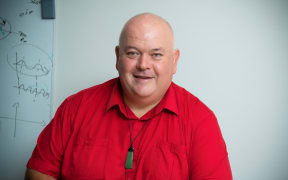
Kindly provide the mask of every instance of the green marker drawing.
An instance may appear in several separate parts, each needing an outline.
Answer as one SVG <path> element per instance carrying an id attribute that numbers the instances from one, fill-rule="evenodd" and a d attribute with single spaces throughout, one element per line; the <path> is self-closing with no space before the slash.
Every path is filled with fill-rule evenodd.
<path id="1" fill-rule="evenodd" d="M 2 26 L 0 26 L 0 31 L 4 37 L 5 33 L 2 29 Z"/>

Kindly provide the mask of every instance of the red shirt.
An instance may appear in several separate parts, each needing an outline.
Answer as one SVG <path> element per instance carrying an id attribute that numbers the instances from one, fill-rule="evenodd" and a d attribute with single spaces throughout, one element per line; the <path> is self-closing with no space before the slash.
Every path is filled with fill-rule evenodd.
<path id="1" fill-rule="evenodd" d="M 104 83 L 82 91 L 66 99 L 58 109 L 53 120 L 47 126 L 40 135 L 30 160 L 27 165 L 30 168 L 57 178 L 66 179 L 140 179 L 182 179 L 200 180 L 204 179 L 231 180 L 232 176 L 225 144 L 216 119 L 213 113 L 197 98 L 184 89 L 172 83 L 165 95 L 158 105 L 140 118 L 136 117 L 130 109 L 123 104 L 119 79 L 113 79 Z M 130 135 L 128 127 L 128 119 L 133 140 L 137 135 L 145 123 L 145 125 L 133 144 L 134 150 L 133 169 L 125 169 L 126 156 L 130 145 Z"/>

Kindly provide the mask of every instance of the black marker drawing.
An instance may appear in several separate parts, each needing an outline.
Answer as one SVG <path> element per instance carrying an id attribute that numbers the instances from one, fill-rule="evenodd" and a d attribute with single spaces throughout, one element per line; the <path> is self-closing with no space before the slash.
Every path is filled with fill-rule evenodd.
<path id="1" fill-rule="evenodd" d="M 49 99 L 50 93 L 48 89 L 43 87 L 39 87 L 38 81 L 43 77 L 49 75 L 53 66 L 51 58 L 49 57 L 47 53 L 38 47 L 30 44 L 21 44 L 13 47 L 7 54 L 7 62 L 12 69 L 16 72 L 17 81 L 17 85 L 12 86 L 18 89 L 18 93 L 20 96 L 21 92 L 31 94 L 36 98 L 41 95 L 43 97 Z M 32 85 L 27 84 L 27 79 L 29 76 L 35 83 Z M 24 77 L 28 77 L 23 80 Z"/>
<path id="2" fill-rule="evenodd" d="M 32 121 L 26 120 L 18 118 L 18 112 L 20 105 L 20 103 L 18 102 L 15 103 L 11 106 L 16 109 L 15 110 L 14 117 L 8 117 L 0 116 L 0 119 L 9 120 L 15 121 L 14 122 L 14 128 L 13 137 L 16 138 L 17 130 L 17 121 L 20 121 L 28 123 L 38 124 L 44 127 L 44 126 L 48 125 L 47 124 L 45 120 L 40 121 L 42 122 Z"/>
<path id="3" fill-rule="evenodd" d="M 14 139 L 16 137 L 16 133 L 17 119 L 18 112 L 19 102 L 16 103 L 15 104 L 14 102 L 13 107 L 15 107 L 15 111 L 14 122 Z"/>
<path id="4" fill-rule="evenodd" d="M 6 38 L 11 34 L 14 34 L 19 36 L 19 41 L 23 43 L 27 43 L 26 37 L 28 36 L 23 32 L 21 31 L 15 32 L 17 31 L 12 31 L 12 27 L 8 20 L 4 18 L 0 17 L 0 40 L 2 40 Z"/>
<path id="5" fill-rule="evenodd" d="M 11 32 L 11 24 L 5 19 L 1 17 L 0 18 L 0 40 L 4 39 L 9 36 L 9 35 Z"/>
<path id="6" fill-rule="evenodd" d="M 41 4 L 41 0 L 32 0 L 29 2 L 36 5 L 40 5 Z"/>
<path id="7" fill-rule="evenodd" d="M 48 75 L 50 72 L 50 70 L 45 65 L 41 64 L 41 60 L 39 58 L 38 60 L 35 64 L 29 65 L 27 61 L 36 61 L 33 59 L 25 59 L 25 56 L 19 57 L 18 52 L 15 52 L 15 56 L 13 53 L 11 58 L 8 53 L 7 56 L 7 61 L 10 67 L 18 73 L 22 74 L 23 75 L 34 77 L 39 77 Z M 15 58 L 15 60 L 13 63 L 13 59 Z"/>
<path id="8" fill-rule="evenodd" d="M 20 42 L 26 43 L 27 41 L 25 39 L 27 35 L 21 31 L 18 31 L 20 38 Z"/>
<path id="9" fill-rule="evenodd" d="M 46 126 L 47 124 L 48 123 L 44 120 L 40 121 L 42 122 L 34 121 L 26 120 L 18 118 L 17 117 L 16 121 L 26 122 L 27 123 L 38 124 L 42 126 Z M 14 122 L 15 118 L 11 117 L 0 116 L 0 119 L 9 120 L 13 120 Z"/>
<path id="10" fill-rule="evenodd" d="M 19 16 L 20 17 L 21 17 L 32 14 L 33 12 L 33 10 L 27 9 L 25 11 L 20 13 Z"/>
<path id="11" fill-rule="evenodd" d="M 18 80 L 18 86 L 13 86 L 13 87 L 18 89 L 19 96 L 21 94 L 21 90 L 25 92 L 35 96 L 35 97 L 39 97 L 37 96 L 41 95 L 45 98 L 49 99 L 50 95 L 50 93 L 46 90 L 42 88 L 40 89 L 36 87 L 28 86 L 28 87 L 23 83 L 20 84 Z"/>
<path id="12" fill-rule="evenodd" d="M 46 121 L 42 120 L 40 124 L 41 124 L 41 126 L 45 127 L 47 125 Z"/>

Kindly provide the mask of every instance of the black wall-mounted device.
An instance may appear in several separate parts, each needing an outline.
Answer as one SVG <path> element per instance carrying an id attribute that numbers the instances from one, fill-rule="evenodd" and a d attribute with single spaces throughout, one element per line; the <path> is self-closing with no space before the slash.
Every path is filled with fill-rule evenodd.
<path id="1" fill-rule="evenodd" d="M 41 0 L 41 7 L 42 15 L 42 19 L 55 19 L 55 0 Z"/>

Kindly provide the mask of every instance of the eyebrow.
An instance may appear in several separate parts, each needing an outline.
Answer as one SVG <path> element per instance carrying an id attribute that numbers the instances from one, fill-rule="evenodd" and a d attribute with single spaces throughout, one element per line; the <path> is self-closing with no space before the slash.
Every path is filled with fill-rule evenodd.
<path id="1" fill-rule="evenodd" d="M 125 50 L 131 49 L 135 49 L 135 50 L 139 51 L 136 47 L 132 46 L 128 46 L 124 48 L 126 49 Z"/>
<path id="2" fill-rule="evenodd" d="M 162 48 L 156 48 L 152 49 L 152 51 L 164 51 L 164 49 Z"/>
<path id="3" fill-rule="evenodd" d="M 133 46 L 128 46 L 124 49 L 126 50 L 130 49 L 134 49 L 138 51 L 141 51 L 139 49 Z M 150 51 L 156 52 L 154 51 L 164 51 L 164 49 L 160 47 L 161 48 L 155 48 Z"/>

